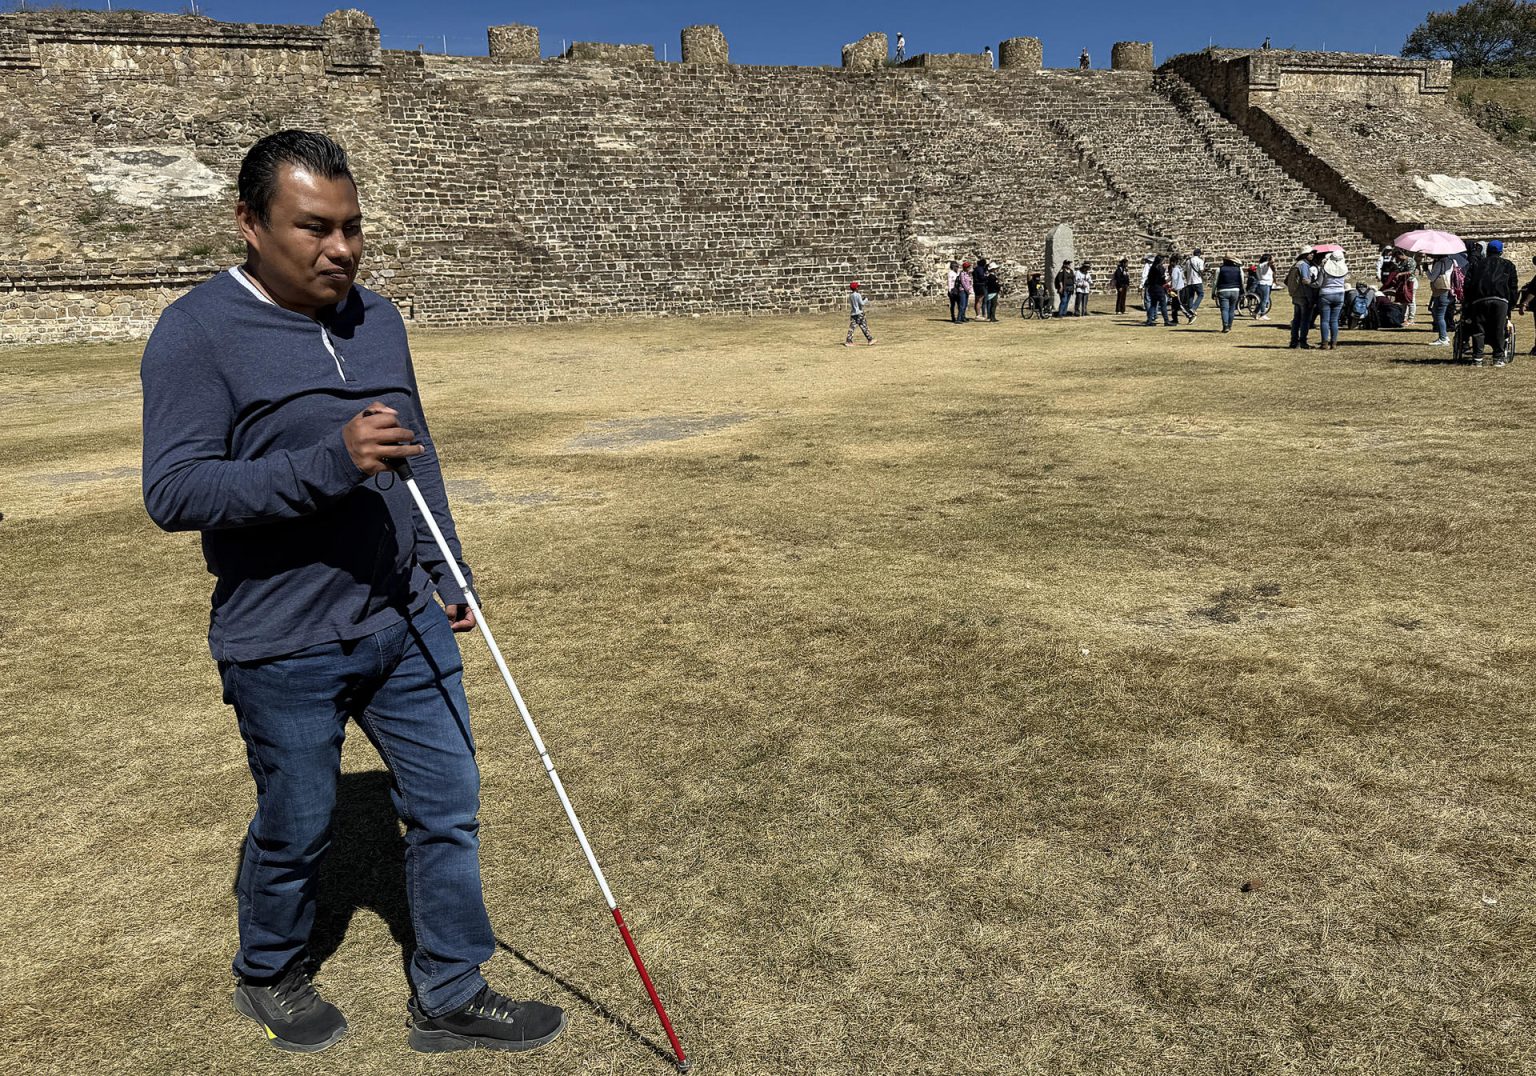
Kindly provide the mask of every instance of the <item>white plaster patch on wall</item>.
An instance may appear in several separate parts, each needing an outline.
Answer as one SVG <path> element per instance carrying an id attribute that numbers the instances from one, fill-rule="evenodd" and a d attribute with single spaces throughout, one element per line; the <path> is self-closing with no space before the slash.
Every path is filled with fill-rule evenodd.
<path id="1" fill-rule="evenodd" d="M 122 204 L 145 209 L 160 209 L 173 200 L 203 199 L 223 195 L 228 187 L 226 181 L 197 159 L 185 147 L 145 146 L 125 146 L 94 149 L 81 163 L 90 189 L 97 194 L 106 193 Z"/>
<path id="2" fill-rule="evenodd" d="M 1414 182 L 1426 196 L 1440 205 L 1450 208 L 1503 204 L 1510 192 L 1489 182 L 1440 174 L 1432 174 L 1426 177 L 1414 176 Z"/>

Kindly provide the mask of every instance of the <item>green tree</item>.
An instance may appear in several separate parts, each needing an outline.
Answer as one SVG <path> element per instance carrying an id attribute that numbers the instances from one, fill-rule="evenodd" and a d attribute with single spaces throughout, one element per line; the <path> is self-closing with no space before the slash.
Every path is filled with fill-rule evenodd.
<path id="1" fill-rule="evenodd" d="M 1453 60 L 1459 74 L 1485 76 L 1526 76 L 1536 74 L 1536 4 L 1527 0 L 1470 0 L 1453 11 L 1428 14 L 1425 21 L 1410 33 L 1401 52 L 1405 57 Z"/>

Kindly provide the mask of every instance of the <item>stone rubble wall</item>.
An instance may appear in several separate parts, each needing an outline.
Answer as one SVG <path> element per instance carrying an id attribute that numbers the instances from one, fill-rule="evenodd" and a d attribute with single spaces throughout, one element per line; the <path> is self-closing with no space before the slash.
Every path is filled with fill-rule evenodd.
<path id="1" fill-rule="evenodd" d="M 1324 125 L 1312 124 L 1317 153 L 1285 155 L 1211 100 L 1230 63 L 1205 53 L 1201 69 L 1041 70 L 1028 38 L 1002 48 L 1007 70 L 988 70 L 979 55 L 901 68 L 888 65 L 883 34 L 858 42 L 848 69 L 733 66 L 717 29 L 693 26 L 684 36 L 700 62 L 656 63 L 649 47 L 595 46 L 588 59 L 539 60 L 536 29 L 493 27 L 490 57 L 447 57 L 382 50 L 366 14 L 334 12 L 321 27 L 254 26 L 146 13 L 43 12 L 0 16 L 0 342 L 141 337 L 168 300 L 244 255 L 232 221 L 233 183 L 242 154 L 260 136 L 290 126 L 328 130 L 349 149 L 359 183 L 369 234 L 362 283 L 383 293 L 419 324 L 457 326 L 590 317 L 832 309 L 855 277 L 874 300 L 940 296 L 949 259 L 988 256 L 1015 288 L 1041 264 L 1043 238 L 1059 222 L 1072 224 L 1079 256 L 1106 272 L 1117 258 L 1157 248 L 1276 255 L 1321 238 L 1343 243 L 1359 265 L 1374 235 L 1368 213 L 1334 195 Z M 1395 87 L 1380 109 L 1413 108 L 1441 75 L 1433 68 L 1383 70 Z M 1244 59 L 1242 87 L 1255 101 L 1290 70 L 1264 59 L 1267 82 L 1255 82 Z M 1338 79 L 1362 79 L 1361 65 L 1342 61 Z"/>

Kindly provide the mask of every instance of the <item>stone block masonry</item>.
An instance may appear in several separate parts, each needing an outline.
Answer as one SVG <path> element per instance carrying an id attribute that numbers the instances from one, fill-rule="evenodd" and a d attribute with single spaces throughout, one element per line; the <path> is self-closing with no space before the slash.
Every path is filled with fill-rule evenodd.
<path id="1" fill-rule="evenodd" d="M 690 63 L 721 65 L 729 63 L 729 53 L 726 39 L 719 26 L 707 25 L 696 25 L 684 28 L 681 33 L 681 52 L 683 63 Z"/>
<path id="2" fill-rule="evenodd" d="M 363 283 L 384 293 L 418 324 L 460 326 L 591 317 L 833 309 L 854 277 L 875 301 L 939 295 L 950 258 L 987 256 L 1015 283 L 1039 268 L 1043 237 L 1062 221 L 1073 226 L 1078 257 L 1101 267 L 1164 244 L 1252 254 L 1330 236 L 1354 250 L 1368 245 L 1349 210 L 1324 202 L 1207 100 L 1206 84 L 1145 70 L 1041 70 L 1038 39 L 1012 37 L 999 48 L 1000 71 L 973 54 L 892 67 L 884 35 L 872 33 L 844 50 L 844 68 L 777 68 L 732 64 L 718 27 L 687 27 L 681 63 L 657 63 L 651 47 L 578 43 L 562 59 L 540 60 L 538 30 L 522 25 L 489 29 L 490 57 L 446 57 L 378 49 L 377 31 L 360 11 L 333 12 L 320 27 L 235 25 L 192 16 L 52 11 L 0 15 L 0 340 L 13 343 L 142 335 L 169 299 L 244 255 L 231 220 L 234 179 L 242 153 L 260 136 L 289 126 L 328 130 L 350 150 L 368 223 Z M 1411 96 L 1392 91 L 1391 108 L 1410 108 L 1436 86 L 1431 70 Z M 1459 186 L 1433 181 L 1443 197 L 1477 201 Z"/>
<path id="3" fill-rule="evenodd" d="M 1470 239 L 1500 238 L 1526 254 L 1536 248 L 1536 162 L 1496 142 L 1448 100 L 1450 64 L 1443 61 L 1419 61 L 1390 56 L 1274 50 L 1212 50 L 1172 58 L 1162 69 L 1193 86 L 1242 132 L 1375 242 L 1385 243 L 1401 232 L 1422 226 L 1446 230 Z"/>
<path id="4" fill-rule="evenodd" d="M 541 59 L 539 31 L 536 27 L 517 24 L 508 24 L 489 27 L 487 32 L 489 54 L 492 59 L 509 62 L 537 63 Z"/>
<path id="5" fill-rule="evenodd" d="M 1001 42 L 999 48 L 999 64 L 1001 68 L 1017 71 L 1037 71 L 1042 67 L 1043 59 L 1042 43 L 1039 38 L 1029 37 L 1013 37 Z"/>

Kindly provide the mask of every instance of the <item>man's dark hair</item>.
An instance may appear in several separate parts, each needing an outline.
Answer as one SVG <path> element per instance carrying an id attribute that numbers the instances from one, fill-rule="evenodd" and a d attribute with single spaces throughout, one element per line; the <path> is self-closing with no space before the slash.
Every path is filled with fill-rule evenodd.
<path id="1" fill-rule="evenodd" d="M 247 153 L 241 165 L 237 183 L 238 197 L 264 226 L 270 224 L 269 207 L 277 187 L 279 170 L 285 165 L 296 165 L 326 179 L 346 178 L 354 181 L 345 150 L 325 134 L 295 129 L 289 129 L 263 137 Z"/>

